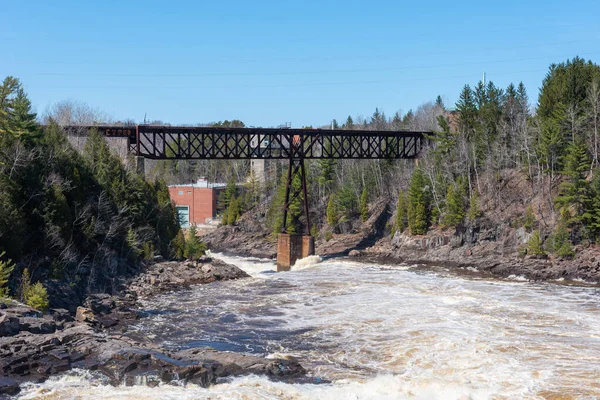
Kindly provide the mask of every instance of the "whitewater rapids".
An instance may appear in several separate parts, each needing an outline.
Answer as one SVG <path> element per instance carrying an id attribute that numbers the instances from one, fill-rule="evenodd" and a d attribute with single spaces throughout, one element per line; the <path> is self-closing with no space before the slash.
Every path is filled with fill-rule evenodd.
<path id="1" fill-rule="evenodd" d="M 301 263 L 290 272 L 276 273 L 273 262 L 257 259 L 233 257 L 216 254 L 218 258 L 238 266 L 250 274 L 251 278 L 237 281 L 217 282 L 155 297 L 142 305 L 149 317 L 141 319 L 135 330 L 152 340 L 171 348 L 210 346 L 217 349 L 275 356 L 295 356 L 308 371 L 315 384 L 292 384 L 270 381 L 264 377 L 249 376 L 236 378 L 207 389 L 194 386 L 109 387 L 101 376 L 90 372 L 75 371 L 40 384 L 28 384 L 22 391 L 22 398 L 33 399 L 289 399 L 579 399 L 600 398 L 600 293 L 597 288 L 531 283 L 520 280 L 488 280 L 469 275 L 461 276 L 441 268 L 430 270 L 407 265 L 379 266 L 336 260 L 320 262 L 317 258 Z"/>

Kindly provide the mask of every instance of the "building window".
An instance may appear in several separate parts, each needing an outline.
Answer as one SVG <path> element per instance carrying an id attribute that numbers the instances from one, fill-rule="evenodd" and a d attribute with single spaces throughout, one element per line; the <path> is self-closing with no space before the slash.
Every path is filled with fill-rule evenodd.
<path id="1" fill-rule="evenodd" d="M 189 206 L 176 206 L 176 209 L 178 221 L 179 225 L 183 228 L 189 228 L 190 224 L 189 215 Z"/>
<path id="2" fill-rule="evenodd" d="M 184 193 L 184 192 L 180 190 L 179 192 L 178 190 L 178 195 L 183 195 Z"/>

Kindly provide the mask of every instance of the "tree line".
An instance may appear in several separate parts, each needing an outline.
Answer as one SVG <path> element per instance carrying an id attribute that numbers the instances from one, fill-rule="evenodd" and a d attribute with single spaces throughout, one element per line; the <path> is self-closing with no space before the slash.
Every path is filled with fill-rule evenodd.
<path id="1" fill-rule="evenodd" d="M 51 117 L 41 126 L 20 81 L 8 76 L 0 86 L 0 289 L 3 296 L 12 295 L 40 308 L 48 307 L 48 293 L 58 295 L 58 282 L 65 282 L 80 294 L 98 291 L 113 291 L 118 277 L 138 271 L 142 260 L 151 261 L 155 255 L 173 256 L 173 241 L 180 232 L 166 184 L 159 179 L 151 183 L 127 168 L 117 155 L 111 152 L 105 139 L 93 131 L 86 140 L 82 151 L 76 151 L 58 124 Z"/>

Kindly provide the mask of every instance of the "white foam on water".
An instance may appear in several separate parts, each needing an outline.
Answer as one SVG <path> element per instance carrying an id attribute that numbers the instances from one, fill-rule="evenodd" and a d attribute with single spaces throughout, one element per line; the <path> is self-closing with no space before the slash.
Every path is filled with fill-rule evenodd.
<path id="1" fill-rule="evenodd" d="M 186 387 L 162 384 L 154 388 L 139 386 L 127 387 L 123 386 L 117 387 L 106 386 L 90 380 L 87 376 L 72 376 L 53 378 L 41 385 L 27 385 L 24 389 L 21 399 L 99 399 L 103 400 L 122 399 L 165 399 L 172 400 L 211 399 L 215 400 L 236 399 L 251 399 L 328 400 L 354 399 L 359 400 L 382 400 L 413 399 L 420 400 L 489 399 L 492 392 L 485 389 L 471 389 L 467 387 L 453 386 L 442 387 L 434 383 L 413 387 L 407 384 L 400 376 L 384 375 L 361 381 L 342 381 L 330 384 L 313 385 L 309 384 L 290 384 L 271 381 L 263 377 L 247 376 L 234 379 L 230 382 L 217 385 L 210 388 L 203 388 L 191 384 Z"/>
<path id="2" fill-rule="evenodd" d="M 222 253 L 211 253 L 211 256 L 215 258 L 238 267 L 253 277 L 259 276 L 263 276 L 267 273 L 275 272 L 277 268 L 275 263 L 273 260 L 251 257 L 243 257 L 231 255 L 226 255 Z"/>
<path id="3" fill-rule="evenodd" d="M 154 309 L 171 311 L 140 320 L 140 331 L 154 334 L 158 343 L 185 344 L 198 339 L 236 345 L 274 357 L 295 356 L 313 377 L 321 377 L 334 383 L 319 385 L 272 382 L 263 377 L 242 377 L 206 389 L 190 385 L 186 388 L 164 385 L 157 387 L 110 387 L 88 374 L 51 379 L 44 384 L 27 386 L 24 391 L 25 398 L 49 398 L 114 399 L 118 398 L 195 399 L 485 399 L 600 398 L 600 318 L 600 297 L 596 288 L 577 287 L 503 280 L 474 280 L 422 270 L 406 270 L 335 260 L 313 263 L 300 273 L 272 273 L 276 265 L 271 261 L 214 255 L 247 271 L 253 278 L 202 285 L 186 291 L 158 296 L 148 301 Z"/>
<path id="4" fill-rule="evenodd" d="M 529 279 L 522 275 L 518 275 L 512 274 L 507 277 L 507 278 L 515 281 L 525 282 L 529 281 Z"/>
<path id="5" fill-rule="evenodd" d="M 322 258 L 317 255 L 313 255 L 297 260 L 291 269 L 293 271 L 295 271 L 310 268 L 322 262 Z"/>

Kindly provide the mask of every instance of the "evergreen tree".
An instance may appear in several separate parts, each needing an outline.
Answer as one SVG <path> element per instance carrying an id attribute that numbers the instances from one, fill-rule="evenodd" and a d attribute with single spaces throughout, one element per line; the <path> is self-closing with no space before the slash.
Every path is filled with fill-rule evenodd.
<path id="1" fill-rule="evenodd" d="M 581 142 L 577 140 L 569 145 L 567 149 L 567 154 L 564 160 L 564 167 L 563 174 L 568 178 L 561 185 L 559 195 L 556 199 L 556 203 L 563 208 L 574 208 L 573 216 L 569 222 L 571 224 L 582 224 L 584 228 L 592 225 L 594 221 L 593 198 L 591 190 L 590 183 L 586 178 L 589 171 L 590 161 L 586 148 Z"/>
<path id="2" fill-rule="evenodd" d="M 31 307 L 38 310 L 43 311 L 47 311 L 49 304 L 49 300 L 47 291 L 40 281 L 29 288 L 25 294 L 25 303 Z"/>
<path id="3" fill-rule="evenodd" d="M 364 187 L 360 198 L 360 207 L 361 219 L 364 223 L 368 218 L 368 212 L 369 210 L 368 205 L 369 195 L 368 191 L 366 187 Z"/>
<path id="4" fill-rule="evenodd" d="M 202 255 L 204 255 L 207 249 L 206 244 L 200 241 L 197 235 L 197 230 L 195 225 L 192 225 L 188 232 L 188 237 L 186 241 L 185 251 L 184 256 L 189 260 L 197 261 Z"/>
<path id="5" fill-rule="evenodd" d="M 456 110 L 459 116 L 458 123 L 460 133 L 468 139 L 473 139 L 477 123 L 477 115 L 478 113 L 473 91 L 468 84 L 463 89 L 459 96 L 459 99 L 456 104 Z"/>
<path id="6" fill-rule="evenodd" d="M 9 76 L 5 78 L 0 86 L 0 137 L 4 133 L 12 133 L 11 126 L 11 117 L 13 113 L 15 97 L 21 86 L 20 81 L 12 76 Z"/>
<path id="7" fill-rule="evenodd" d="M 545 256 L 546 253 L 543 247 L 543 242 L 539 231 L 534 231 L 529 239 L 527 246 L 527 253 L 534 256 Z"/>
<path id="8" fill-rule="evenodd" d="M 572 258 L 575 254 L 574 250 L 569 239 L 568 222 L 570 218 L 567 211 L 563 211 L 559 222 L 556 226 L 549 242 L 550 251 L 560 257 L 565 258 Z"/>
<path id="9" fill-rule="evenodd" d="M 469 221 L 474 221 L 481 216 L 482 216 L 482 214 L 479 203 L 479 195 L 477 192 L 473 192 L 469 200 L 469 207 L 467 213 L 467 217 Z"/>
<path id="10" fill-rule="evenodd" d="M 13 271 L 15 266 L 12 260 L 8 259 L 4 260 L 6 253 L 5 251 L 1 251 L 0 254 L 0 298 L 5 298 L 9 296 L 9 289 L 7 286 L 7 284 Z"/>
<path id="11" fill-rule="evenodd" d="M 348 116 L 345 124 L 344 125 L 344 129 L 350 130 L 354 129 L 354 122 L 351 116 Z"/>
<path id="12" fill-rule="evenodd" d="M 176 258 L 176 259 L 181 260 L 185 258 L 186 250 L 186 243 L 185 236 L 182 230 L 179 230 L 176 236 L 173 240 L 172 244 L 173 252 Z"/>
<path id="13" fill-rule="evenodd" d="M 31 288 L 31 276 L 28 268 L 24 268 L 23 273 L 22 271 L 20 286 L 19 300 L 23 302 L 26 302 L 26 294 L 28 293 Z"/>
<path id="14" fill-rule="evenodd" d="M 445 110 L 445 106 L 442 98 L 439 94 L 436 98 L 435 103 L 435 105 L 443 110 Z"/>
<path id="15" fill-rule="evenodd" d="M 334 182 L 336 162 L 335 159 L 328 158 L 318 159 L 319 170 L 320 168 L 320 173 L 318 177 L 318 183 L 322 186 L 329 190 Z M 330 140 L 324 139 L 323 150 L 324 153 L 327 154 L 331 153 L 332 149 L 332 145 Z"/>
<path id="16" fill-rule="evenodd" d="M 353 216 L 355 216 L 357 212 L 358 203 L 356 195 L 352 188 L 348 183 L 340 188 L 337 195 L 338 207 L 340 215 L 340 222 L 345 222 L 351 220 Z"/>
<path id="17" fill-rule="evenodd" d="M 234 177 L 231 177 L 228 182 L 224 190 L 220 194 L 218 200 L 218 208 L 224 212 L 229 209 L 230 202 L 236 197 L 238 196 L 238 188 Z"/>
<path id="18" fill-rule="evenodd" d="M 467 196 L 466 189 L 466 185 L 463 179 L 459 177 L 456 182 L 448 185 L 445 206 L 445 213 L 443 217 L 443 224 L 449 227 L 454 227 L 463 222 L 466 214 L 466 200 Z"/>
<path id="19" fill-rule="evenodd" d="M 430 211 L 430 191 L 427 179 L 421 170 L 422 169 L 416 169 L 413 173 L 408 191 L 408 225 L 412 234 L 415 235 L 422 235 L 426 233 L 429 225 Z"/>
<path id="20" fill-rule="evenodd" d="M 396 213 L 396 228 L 398 232 L 402 233 L 406 229 L 408 221 L 407 219 L 408 205 L 408 201 L 407 197 L 406 192 L 400 190 L 398 197 Z"/>
<path id="21" fill-rule="evenodd" d="M 10 117 L 9 129 L 13 135 L 20 136 L 23 142 L 28 145 L 32 145 L 34 141 L 40 137 L 41 132 L 36 121 L 36 114 L 31 111 L 31 102 L 26 95 L 22 87 L 19 87 L 14 98 L 12 105 L 12 111 Z"/>

